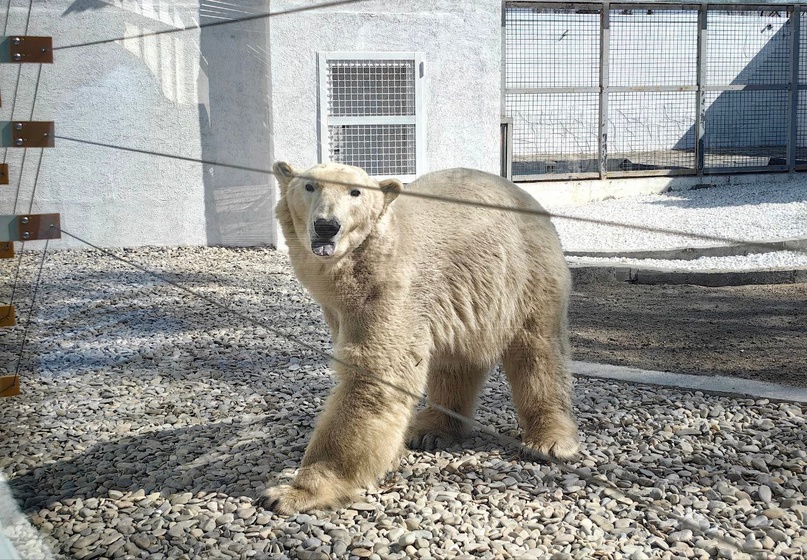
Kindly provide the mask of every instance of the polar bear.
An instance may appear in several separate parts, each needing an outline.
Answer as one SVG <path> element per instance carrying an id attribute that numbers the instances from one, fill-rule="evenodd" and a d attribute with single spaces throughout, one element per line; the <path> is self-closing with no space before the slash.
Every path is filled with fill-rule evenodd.
<path id="1" fill-rule="evenodd" d="M 283 161 L 272 166 L 281 190 L 276 212 L 296 275 L 320 306 L 332 331 L 337 384 L 329 396 L 312 435 L 299 470 L 292 484 L 267 488 L 258 503 L 282 514 L 340 506 L 395 465 L 407 438 L 414 446 L 427 447 L 461 436 L 468 429 L 464 422 L 428 406 L 414 416 L 415 404 L 425 388 L 431 402 L 468 417 L 473 414 L 478 393 L 491 367 L 501 359 L 523 430 L 522 441 L 529 448 L 567 460 L 579 450 L 577 426 L 572 412 L 567 310 L 571 282 L 557 233 L 537 202 L 509 180 L 477 170 L 455 169 L 433 172 L 413 182 L 405 191 L 397 179 L 374 181 L 363 169 L 334 163 L 319 164 L 301 173 Z M 518 213 L 481 207 L 475 203 L 539 211 Z M 470 206 L 405 194 L 466 200 Z"/>

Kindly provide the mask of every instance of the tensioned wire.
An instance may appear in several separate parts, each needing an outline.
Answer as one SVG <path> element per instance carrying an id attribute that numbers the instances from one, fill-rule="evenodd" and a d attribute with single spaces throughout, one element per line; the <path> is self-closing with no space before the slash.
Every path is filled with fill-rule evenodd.
<path id="1" fill-rule="evenodd" d="M 556 466 L 563 471 L 576 476 L 587 483 L 605 488 L 607 494 L 631 501 L 637 506 L 677 521 L 680 525 L 710 538 L 721 542 L 734 551 L 743 551 L 753 556 L 762 556 L 764 552 L 746 547 L 744 543 L 738 544 L 715 534 L 715 530 L 722 529 L 727 532 L 731 529 L 715 521 L 717 528 L 713 528 L 711 521 L 705 516 L 701 516 L 711 527 L 702 530 L 698 520 L 661 507 L 632 492 L 620 488 L 610 481 L 600 478 L 569 465 L 558 459 L 528 447 L 516 438 L 503 434 L 473 418 L 458 413 L 430 400 L 427 395 L 418 394 L 400 386 L 367 369 L 345 361 L 272 325 L 234 309 L 213 298 L 200 293 L 132 261 L 94 244 L 78 236 L 60 228 L 61 233 L 87 246 L 140 271 L 236 317 L 245 322 L 269 332 L 292 343 L 362 375 L 361 382 L 372 383 L 390 388 L 406 396 L 423 402 L 438 411 L 477 429 L 504 444 L 515 446 L 526 455 Z M 652 518 L 647 518 L 648 522 L 653 522 Z"/>
<path id="2" fill-rule="evenodd" d="M 684 516 L 671 511 L 666 511 L 640 496 L 621 489 L 606 480 L 599 479 L 566 464 L 554 458 L 526 447 L 517 439 L 501 434 L 473 419 L 464 416 L 430 401 L 427 397 L 426 402 L 435 409 L 451 417 L 458 419 L 507 444 L 514 444 L 527 453 L 549 463 L 588 482 L 605 488 L 613 493 L 634 503 L 672 518 L 700 533 L 700 526 Z M 63 234 L 159 279 L 208 303 L 235 315 L 243 320 L 366 376 L 368 381 L 387 386 L 408 396 L 419 400 L 423 397 L 398 386 L 360 367 L 347 363 L 316 347 L 289 335 L 276 328 L 236 311 L 213 299 L 196 292 L 66 231 L 61 229 Z M 562 215 L 543 211 L 496 205 L 485 203 L 404 191 L 400 194 L 407 196 L 414 196 L 442 202 L 462 204 L 495 210 L 538 215 L 554 218 L 593 223 L 617 227 L 684 236 L 700 240 L 735 243 L 751 246 L 769 247 L 744 240 L 632 224 Z M 214 27 L 325 8 L 358 3 L 367 0 L 339 0 L 299 8 L 259 14 L 202 24 L 187 28 L 176 28 L 122 37 L 54 47 L 54 50 L 70 49 L 175 33 L 196 29 Z M 271 170 L 215 162 L 73 138 L 56 136 L 64 140 L 197 163 L 274 175 Z M 709 534 L 712 539 L 720 540 L 733 549 L 743 548 L 725 539 Z M 39 270 L 36 286 L 39 285 L 47 248 L 46 244 Z M 36 291 L 35 287 L 28 319 L 29 324 Z M 26 25 L 26 32 L 30 22 L 31 0 Z M 745 550 L 753 555 L 761 552 L 753 550 Z M 342 183 L 347 185 L 368 188 L 372 187 Z M 295 174 L 296 177 L 306 178 L 305 174 Z M 17 375 L 20 368 L 20 360 L 17 367 Z M 39 166 L 43 156 L 40 152 Z M 29 213 L 33 204 L 33 195 Z"/>
<path id="3" fill-rule="evenodd" d="M 336 7 L 368 1 L 369 0 L 337 0 L 329 2 L 325 2 L 317 4 L 273 12 L 264 12 L 242 17 L 199 24 L 193 27 L 173 28 L 108 39 L 104 39 L 54 47 L 53 51 L 100 45 L 133 39 L 138 39 L 207 28 L 247 22 L 279 16 L 299 13 L 326 8 Z"/>
<path id="4" fill-rule="evenodd" d="M 574 216 L 541 210 L 502 205 L 426 193 L 408 191 L 405 187 L 398 196 L 408 196 L 440 202 L 457 204 L 505 212 L 545 217 L 647 232 L 680 236 L 702 241 L 736 244 L 762 249 L 771 253 L 770 244 L 717 235 L 683 231 L 669 228 Z M 76 138 L 57 135 L 54 138 L 72 142 L 148 155 L 156 156 L 205 165 L 216 166 L 274 176 L 276 173 L 270 169 L 226 163 L 152 151 Z M 370 190 L 383 190 L 379 187 L 351 182 L 328 180 L 329 184 L 362 188 Z M 317 181 L 321 179 L 296 172 L 293 177 Z M 795 247 L 787 251 L 807 254 L 807 250 Z"/>

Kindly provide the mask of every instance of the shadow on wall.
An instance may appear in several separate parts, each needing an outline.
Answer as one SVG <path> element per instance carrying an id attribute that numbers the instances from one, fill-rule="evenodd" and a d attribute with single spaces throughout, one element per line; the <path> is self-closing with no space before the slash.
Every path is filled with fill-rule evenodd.
<path id="1" fill-rule="evenodd" d="M 788 109 L 788 92 L 783 90 L 719 91 L 707 92 L 705 103 L 707 108 L 705 118 L 705 167 L 714 167 L 783 164 L 786 152 Z M 712 52 L 718 51 L 721 56 L 708 57 L 707 85 L 756 85 L 787 84 L 789 80 L 789 47 L 791 36 L 791 26 L 784 12 L 765 14 L 753 12 L 744 15 L 722 13 L 709 21 L 709 31 L 721 40 L 715 48 L 710 41 Z M 695 141 L 695 129 L 694 124 L 673 148 L 677 150 L 693 150 Z M 754 44 L 766 38 L 763 46 L 752 57 L 744 53 L 758 49 Z M 747 58 L 751 59 L 734 75 L 732 65 L 739 65 Z"/>
<path id="2" fill-rule="evenodd" d="M 272 160 L 270 78 L 271 62 L 268 48 L 269 18 L 260 18 L 252 21 L 221 26 L 202 28 L 200 32 L 199 114 L 202 154 L 204 160 L 270 169 Z M 247 246 L 276 244 L 274 218 L 274 191 L 272 175 L 205 165 L 204 174 L 207 239 L 209 245 Z M 209 0 L 200 0 L 199 16 L 201 23 L 241 18 L 268 11 L 268 2 L 264 0 L 251 0 L 230 4 Z"/>
<path id="3" fill-rule="evenodd" d="M 197 25 L 234 19 L 268 11 L 269 0 L 247 0 L 235 4 L 209 0 L 187 3 L 174 3 L 167 0 L 140 0 L 119 4 L 104 0 L 76 0 L 63 12 L 63 16 L 91 11 L 115 12 L 118 19 L 127 12 L 122 30 L 109 30 L 109 36 L 133 36 L 154 31 L 189 28 L 187 33 L 180 32 L 121 41 L 122 47 L 137 57 L 156 80 L 145 84 L 152 89 L 156 83 L 160 91 L 142 91 L 143 82 L 130 84 L 141 103 L 153 94 L 180 121 L 179 130 L 168 127 L 155 115 L 145 116 L 139 124 L 147 129 L 139 134 L 158 137 L 154 144 L 157 150 L 205 160 L 257 168 L 270 169 L 272 158 L 270 111 L 270 60 L 267 45 L 269 24 L 266 18 L 220 26 L 197 29 Z M 203 165 L 204 214 L 207 245 L 254 246 L 275 244 L 273 179 L 267 174 L 235 170 L 220 166 Z M 171 190 L 174 181 L 187 183 L 191 178 L 179 176 L 172 179 L 168 172 L 164 187 Z M 198 109 L 198 121 L 183 113 L 195 105 Z"/>

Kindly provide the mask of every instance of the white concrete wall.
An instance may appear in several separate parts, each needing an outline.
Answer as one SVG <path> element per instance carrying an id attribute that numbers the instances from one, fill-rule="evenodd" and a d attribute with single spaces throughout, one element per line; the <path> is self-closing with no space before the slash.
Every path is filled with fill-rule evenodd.
<path id="1" fill-rule="evenodd" d="M 33 120 L 54 120 L 57 135 L 195 158 L 266 168 L 272 163 L 269 106 L 269 66 L 265 19 L 253 22 L 56 51 L 54 64 L 43 66 Z M 234 244 L 239 246 L 276 243 L 272 212 L 274 197 L 270 176 L 58 140 L 55 148 L 45 150 L 36 194 L 32 190 L 39 150 L 28 150 L 16 209 L 14 208 L 22 154 L 20 150 L 8 150 L 11 184 L 0 191 L 0 214 L 27 212 L 33 195 L 33 212 L 61 212 L 63 229 L 101 246 Z M 37 0 L 31 13 L 29 35 L 51 35 L 56 47 L 156 31 L 266 11 L 269 3 L 263 0 L 241 1 L 235 9 L 207 0 Z M 13 118 L 30 120 L 37 66 L 21 65 L 22 76 Z M 0 84 L 4 99 L 0 120 L 10 120 L 17 65 L 0 64 Z M 12 2 L 7 34 L 24 34 L 28 2 Z M 50 247 L 81 247 L 81 243 L 65 238 Z"/>
<path id="2" fill-rule="evenodd" d="M 499 163 L 500 43 L 500 0 L 387 2 L 376 0 L 339 8 L 330 8 L 243 23 L 56 51 L 56 64 L 43 66 L 33 120 L 55 120 L 57 135 L 186 157 L 267 169 L 275 159 L 286 159 L 302 167 L 317 162 L 317 89 L 316 56 L 317 51 L 416 51 L 424 54 L 426 81 L 427 162 L 428 170 L 461 165 L 496 171 Z M 57 140 L 57 147 L 44 152 L 37 189 L 32 192 L 39 152 L 30 149 L 21 173 L 22 151 L 8 150 L 12 184 L 0 190 L 0 214 L 27 212 L 32 200 L 33 212 L 59 212 L 64 229 L 100 246 L 175 245 L 242 245 L 281 244 L 272 212 L 277 195 L 272 178 L 267 175 Z M 37 0 L 31 13 L 29 35 L 51 35 L 57 47 L 241 17 L 256 13 L 311 6 L 312 1 L 252 0 L 225 3 L 213 0 Z M 29 119 L 37 67 L 24 64 L 13 119 Z M 11 101 L 18 66 L 1 65 L 0 79 L 4 100 L 0 120 L 12 120 Z M 7 34 L 24 34 L 28 2 L 12 2 Z M 81 243 L 65 238 L 50 247 L 81 247 Z"/>
<path id="3" fill-rule="evenodd" d="M 303 168 L 318 162 L 317 106 L 318 102 L 317 53 L 321 51 L 419 52 L 423 54 L 426 81 L 425 102 L 427 133 L 427 171 L 464 165 L 497 173 L 499 167 L 500 77 L 501 57 L 500 0 L 408 0 L 404 2 L 371 0 L 351 5 L 292 14 L 272 19 L 270 24 L 272 56 L 274 144 L 276 157 Z M 273 1 L 273 11 L 309 5 L 305 0 Z"/>

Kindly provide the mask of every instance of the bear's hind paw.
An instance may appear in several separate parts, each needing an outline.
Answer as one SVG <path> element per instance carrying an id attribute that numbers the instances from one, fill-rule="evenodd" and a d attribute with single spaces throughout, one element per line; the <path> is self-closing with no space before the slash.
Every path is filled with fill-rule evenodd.
<path id="1" fill-rule="evenodd" d="M 432 451 L 441 448 L 447 448 L 458 441 L 462 438 L 457 434 L 442 432 L 427 432 L 425 433 L 419 433 L 412 435 L 409 439 L 409 448 L 417 450 Z"/>

